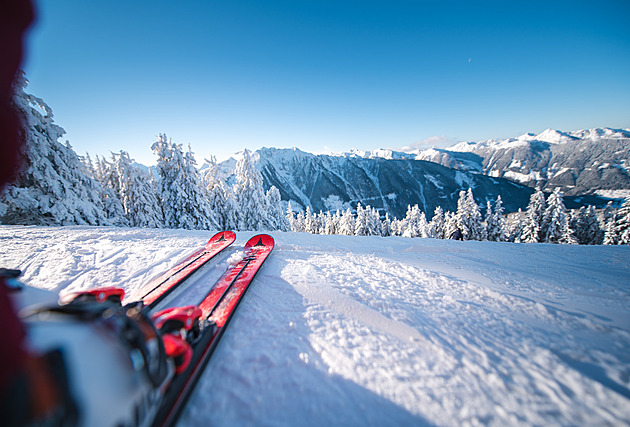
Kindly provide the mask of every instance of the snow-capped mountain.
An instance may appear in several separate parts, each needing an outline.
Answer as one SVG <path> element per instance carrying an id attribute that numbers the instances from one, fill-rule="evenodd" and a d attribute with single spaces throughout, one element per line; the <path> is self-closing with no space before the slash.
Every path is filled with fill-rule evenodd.
<path id="1" fill-rule="evenodd" d="M 475 142 L 462 142 L 446 149 L 431 149 L 416 153 L 415 159 L 430 161 L 461 170 L 479 172 L 489 176 L 506 178 L 533 187 L 539 184 L 546 190 L 550 191 L 559 186 L 566 195 L 576 196 L 585 194 L 618 197 L 624 196 L 630 192 L 630 129 L 595 128 L 594 129 L 565 132 L 549 129 L 539 134 L 528 133 L 516 138 Z"/>
<path id="2" fill-rule="evenodd" d="M 293 201 L 293 208 L 304 209 L 309 205 L 313 211 L 353 208 L 359 203 L 381 209 L 398 218 L 405 216 L 408 205 L 417 204 L 429 216 L 438 205 L 447 210 L 455 210 L 459 191 L 471 187 L 478 202 L 483 205 L 501 194 L 507 213 L 526 207 L 533 188 L 539 183 L 546 192 L 560 187 L 564 194 L 567 207 L 575 208 L 588 203 L 602 208 L 610 197 L 622 198 L 630 193 L 630 129 L 598 128 L 571 132 L 563 132 L 549 129 L 539 134 L 528 133 L 516 138 L 475 142 L 462 142 L 445 149 L 435 148 L 421 151 L 403 152 L 390 149 L 356 150 L 328 155 L 317 155 L 294 149 L 263 148 L 253 153 L 253 158 L 264 179 L 265 189 L 276 185 L 285 201 Z M 232 173 L 236 159 L 230 159 L 220 164 L 220 168 L 227 177 Z"/>
<path id="3" fill-rule="evenodd" d="M 437 206 L 454 211 L 456 207 L 459 191 L 473 188 L 476 200 L 485 205 L 486 200 L 494 200 L 501 194 L 507 212 L 514 211 L 527 205 L 532 189 L 502 178 L 490 177 L 469 171 L 452 169 L 430 162 L 407 159 L 373 157 L 354 155 L 315 155 L 295 149 L 264 148 L 253 153 L 253 158 L 264 179 L 265 188 L 275 185 L 280 191 L 283 200 L 292 202 L 294 208 L 310 206 L 313 211 L 353 208 L 359 203 L 381 209 L 398 218 L 404 217 L 408 206 L 417 204 L 428 215 L 432 215 Z M 226 161 L 225 165 L 229 168 L 231 161 Z"/>

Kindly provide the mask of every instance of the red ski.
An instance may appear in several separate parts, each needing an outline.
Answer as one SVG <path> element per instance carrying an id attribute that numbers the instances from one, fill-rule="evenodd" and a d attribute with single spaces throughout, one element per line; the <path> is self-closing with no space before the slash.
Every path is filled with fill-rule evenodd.
<path id="1" fill-rule="evenodd" d="M 271 236 L 263 234 L 252 237 L 245 245 L 242 258 L 235 264 L 231 265 L 197 305 L 167 308 L 153 313 L 156 304 L 215 255 L 235 241 L 235 234 L 229 230 L 213 236 L 205 247 L 197 251 L 145 287 L 146 291 L 135 308 L 130 304 L 123 305 L 124 292 L 121 288 L 105 287 L 75 294 L 67 304 L 34 309 L 29 315 L 34 316 L 44 313 L 63 315 L 63 319 L 72 319 L 97 323 L 101 320 L 131 348 L 141 357 L 147 380 L 152 388 L 142 400 L 137 415 L 153 426 L 171 426 L 175 424 L 212 354 L 249 286 L 276 244 Z"/>
<path id="2" fill-rule="evenodd" d="M 62 298 L 62 303 L 67 303 L 71 301 L 88 301 L 102 302 L 107 301 L 125 304 L 142 301 L 146 311 L 150 311 L 195 272 L 210 260 L 232 244 L 236 238 L 236 234 L 231 231 L 221 231 L 213 236 L 204 247 L 197 250 L 175 266 L 143 286 L 141 298 L 125 298 L 125 293 L 123 289 L 114 287 L 106 287 L 72 293 Z"/>
<path id="3" fill-rule="evenodd" d="M 223 231 L 214 235 L 207 243 L 204 247 L 196 251 L 180 263 L 169 270 L 143 287 L 147 290 L 140 299 L 144 302 L 145 307 L 152 308 L 161 301 L 180 284 L 188 278 L 202 266 L 234 242 L 236 238 L 236 234 L 231 231 Z"/>
<path id="4" fill-rule="evenodd" d="M 163 335 L 175 335 L 177 342 L 171 344 L 174 359 L 179 360 L 178 373 L 167 389 L 160 409 L 154 419 L 153 426 L 169 426 L 175 423 L 194 388 L 203 370 L 242 298 L 255 276 L 274 247 L 275 242 L 271 236 L 263 234 L 252 237 L 245 245 L 242 259 L 227 270 L 221 278 L 215 283 L 206 296 L 197 306 L 178 307 L 160 311 L 153 316 L 154 322 Z M 184 340 L 191 345 L 192 353 L 182 346 Z"/>

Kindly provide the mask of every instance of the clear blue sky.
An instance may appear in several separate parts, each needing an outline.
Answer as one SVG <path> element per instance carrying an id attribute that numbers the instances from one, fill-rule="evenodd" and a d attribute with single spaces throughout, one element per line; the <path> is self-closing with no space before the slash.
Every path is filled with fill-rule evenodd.
<path id="1" fill-rule="evenodd" d="M 295 147 L 312 152 L 401 147 L 431 141 L 456 141 L 512 137 L 549 128 L 568 130 L 597 127 L 630 127 L 630 1 L 467 1 L 229 0 L 100 0 L 36 0 L 39 18 L 28 38 L 28 55 L 24 65 L 30 83 L 29 92 L 46 100 L 77 152 L 104 155 L 125 148 L 137 160 L 146 164 L 155 162 L 150 146 L 158 133 L 165 133 L 175 141 L 190 145 L 199 158 L 215 154 L 220 160 L 243 148 L 257 149 L 262 146 Z"/>

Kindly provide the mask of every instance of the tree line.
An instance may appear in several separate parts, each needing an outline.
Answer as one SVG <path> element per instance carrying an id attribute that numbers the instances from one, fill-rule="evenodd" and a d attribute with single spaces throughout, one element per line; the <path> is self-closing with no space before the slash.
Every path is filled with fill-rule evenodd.
<path id="1" fill-rule="evenodd" d="M 206 160 L 202 168 L 198 169 L 194 155 L 190 148 L 184 152 L 182 145 L 174 143 L 165 135 L 160 135 L 151 147 L 158 160 L 154 173 L 134 163 L 127 152 L 112 153 L 109 159 L 97 156 L 94 162 L 89 155 L 79 157 L 69 145 L 58 142 L 66 132 L 54 122 L 52 110 L 43 100 L 25 92 L 27 82 L 22 73 L 15 78 L 12 103 L 22 122 L 21 136 L 23 143 L 20 155 L 21 168 L 14 181 L 0 196 L 0 222 L 7 224 L 72 225 L 112 225 L 117 226 L 198 229 L 273 230 L 287 230 L 288 226 L 281 206 L 279 190 L 273 187 L 264 192 L 262 175 L 255 167 L 247 149 L 236 165 L 234 184 L 229 186 L 219 173 L 215 159 Z"/>
<path id="2" fill-rule="evenodd" d="M 630 197 L 626 199 L 621 208 L 615 211 L 610 204 L 598 215 L 594 207 L 590 206 L 570 211 L 565 208 L 561 191 L 557 189 L 547 197 L 539 187 L 532 195 L 526 211 L 505 215 L 500 195 L 493 204 L 488 200 L 484 215 L 473 197 L 473 192 L 470 188 L 466 191 L 460 191 L 456 212 L 446 211 L 439 206 L 429 220 L 417 205 L 409 206 L 405 218 L 392 220 L 386 212 L 383 217 L 377 209 L 358 203 L 355 213 L 349 208 L 344 211 L 313 213 L 308 206 L 305 212 L 294 212 L 289 203 L 286 215 L 292 231 L 322 234 L 334 234 L 368 236 L 395 236 L 449 239 L 501 241 L 507 242 L 575 244 L 595 245 L 604 244 L 630 244 Z"/>
<path id="3" fill-rule="evenodd" d="M 151 147 L 158 160 L 153 172 L 134 163 L 127 152 L 112 153 L 110 158 L 78 156 L 69 144 L 59 142 L 65 131 L 54 123 L 52 110 L 44 101 L 24 92 L 27 82 L 22 74 L 16 78 L 13 106 L 21 118 L 23 146 L 21 154 L 22 168 L 15 180 L 0 197 L 0 222 L 7 224 L 67 225 L 72 224 L 195 229 L 284 230 L 325 234 L 364 235 L 446 238 L 458 236 L 465 240 L 599 244 L 630 244 L 630 197 L 618 211 L 609 206 L 599 217 L 592 206 L 569 212 L 564 205 L 561 193 L 558 189 L 547 197 L 539 188 L 533 193 L 526 211 L 506 216 L 499 196 L 494 203 L 487 202 L 484 216 L 474 199 L 472 189 L 460 192 L 456 213 L 437 207 L 430 220 L 416 205 L 410 206 L 404 218 L 396 219 L 371 207 L 358 204 L 355 210 L 313 213 L 308 205 L 305 212 L 293 212 L 290 202 L 284 213 L 279 190 L 273 186 L 266 192 L 263 187 L 263 179 L 246 149 L 237 164 L 232 184 L 228 185 L 214 158 L 207 159 L 199 169 L 190 147 L 185 151 L 165 135 L 160 135 Z"/>

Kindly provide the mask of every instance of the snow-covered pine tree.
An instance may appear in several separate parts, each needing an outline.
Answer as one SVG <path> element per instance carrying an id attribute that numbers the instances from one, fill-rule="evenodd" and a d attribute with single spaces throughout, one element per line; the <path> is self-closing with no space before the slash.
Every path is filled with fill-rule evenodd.
<path id="1" fill-rule="evenodd" d="M 287 206 L 287 210 L 285 216 L 286 220 L 289 225 L 289 230 L 292 231 L 296 231 L 295 222 L 295 216 L 292 208 L 291 201 L 289 201 Z"/>
<path id="2" fill-rule="evenodd" d="M 575 237 L 578 243 L 584 245 L 597 245 L 603 243 L 603 231 L 600 224 L 593 206 L 583 206 L 576 210 L 572 211 L 570 217 L 570 227 L 575 233 Z"/>
<path id="3" fill-rule="evenodd" d="M 202 182 L 205 189 L 206 196 L 210 210 L 213 212 L 219 229 L 224 230 L 230 230 L 235 228 L 234 213 L 234 202 L 230 190 L 220 172 L 214 156 L 211 156 L 210 159 L 205 159 L 202 178 Z"/>
<path id="4" fill-rule="evenodd" d="M 417 219 L 413 217 L 415 217 L 418 212 L 414 212 L 413 207 L 409 204 L 406 213 L 405 218 L 401 219 L 398 224 L 401 236 L 406 237 L 418 237 L 417 224 Z"/>
<path id="5" fill-rule="evenodd" d="M 263 179 L 261 173 L 255 168 L 254 163 L 249 150 L 245 149 L 242 156 L 237 163 L 235 172 L 236 176 L 236 184 L 234 185 L 232 193 L 235 201 L 235 217 L 238 230 L 250 230 L 254 231 L 261 230 L 267 222 L 266 202 L 263 186 Z"/>
<path id="6" fill-rule="evenodd" d="M 357 203 L 356 214 L 354 235 L 361 236 L 365 236 L 369 235 L 368 222 L 368 209 L 362 207 L 361 203 Z"/>
<path id="7" fill-rule="evenodd" d="M 388 237 L 392 235 L 393 234 L 392 227 L 392 222 L 390 218 L 389 219 L 389 215 L 386 211 L 385 216 L 385 217 L 382 222 L 381 229 L 381 236 L 384 237 Z"/>
<path id="8" fill-rule="evenodd" d="M 497 196 L 495 203 L 494 211 L 489 200 L 487 203 L 486 220 L 486 231 L 487 239 L 491 241 L 507 241 L 505 220 L 503 215 L 504 211 L 501 196 Z"/>
<path id="9" fill-rule="evenodd" d="M 340 221 L 338 230 L 338 234 L 347 235 L 354 235 L 355 225 L 355 220 L 350 208 L 346 208 L 348 209 L 342 214 Z"/>
<path id="10" fill-rule="evenodd" d="M 432 237 L 440 239 L 444 239 L 449 236 L 445 236 L 445 217 L 443 208 L 439 206 L 434 210 L 434 214 L 429 224 L 429 233 Z"/>
<path id="11" fill-rule="evenodd" d="M 605 226 L 610 219 L 610 218 L 614 216 L 615 210 L 613 206 L 613 202 L 609 201 L 606 206 L 603 212 L 603 221 L 602 221 Z"/>
<path id="12" fill-rule="evenodd" d="M 563 196 L 558 186 L 554 191 L 547 199 L 547 206 L 543 218 L 543 227 L 546 231 L 546 235 L 543 241 L 549 243 L 554 243 L 577 244 L 574 233 L 569 226 L 569 220 L 565 206 L 563 202 Z"/>
<path id="13" fill-rule="evenodd" d="M 294 223 L 294 227 L 292 230 L 296 232 L 305 232 L 306 228 L 305 224 L 306 222 L 305 216 L 304 212 L 300 211 L 296 214 L 296 215 Z"/>
<path id="14" fill-rule="evenodd" d="M 187 153 L 183 153 L 181 144 L 175 144 L 165 135 L 160 134 L 157 141 L 152 145 L 153 152 L 158 156 L 157 169 L 159 177 L 159 193 L 164 214 L 164 223 L 167 228 L 202 229 L 218 229 L 218 224 L 210 208 L 203 189 L 194 157 L 190 147 Z"/>
<path id="15" fill-rule="evenodd" d="M 483 224 L 483 218 L 479 206 L 474 199 L 472 188 L 469 188 L 467 192 L 466 203 L 468 207 L 467 211 L 468 211 L 470 216 L 469 221 L 469 240 L 475 240 L 479 241 L 486 240 L 486 232 L 485 228 Z"/>
<path id="16" fill-rule="evenodd" d="M 268 229 L 273 230 L 285 231 L 289 230 L 289 224 L 285 216 L 282 208 L 280 192 L 277 187 L 272 185 L 266 194 L 266 202 L 268 207 L 267 211 Z"/>
<path id="17" fill-rule="evenodd" d="M 335 215 L 337 214 L 332 214 L 328 211 L 325 215 L 324 232 L 324 234 L 329 235 L 337 234 L 337 225 L 335 221 Z M 339 212 L 338 210 L 337 213 Z"/>
<path id="18" fill-rule="evenodd" d="M 392 235 L 395 236 L 402 236 L 406 228 L 406 218 L 400 219 L 395 218 L 392 222 L 391 226 L 392 230 Z"/>
<path id="19" fill-rule="evenodd" d="M 12 104 L 21 122 L 20 137 L 23 143 L 20 155 L 21 168 L 15 180 L 0 197 L 0 221 L 7 224 L 83 224 L 96 225 L 109 224 L 105 215 L 100 194 L 101 186 L 92 179 L 77 155 L 68 143 L 63 144 L 58 141 L 66 132 L 54 122 L 52 110 L 43 100 L 24 92 L 28 82 L 20 71 L 14 81 Z"/>
<path id="20" fill-rule="evenodd" d="M 404 237 L 427 237 L 428 233 L 427 232 L 428 224 L 426 220 L 425 214 L 420 210 L 417 204 L 412 207 L 408 206 L 407 212 L 405 220 L 406 221 L 406 225 L 402 235 Z"/>
<path id="21" fill-rule="evenodd" d="M 101 192 L 101 196 L 104 208 L 104 213 L 110 224 L 117 226 L 126 226 L 130 225 L 125 216 L 124 208 L 120 199 L 118 185 L 119 181 L 114 166 L 102 157 L 96 156 L 95 166 L 90 169 L 94 173 L 93 177 L 99 182 L 102 188 Z"/>
<path id="22" fill-rule="evenodd" d="M 325 215 L 320 209 L 320 211 L 316 216 L 317 234 L 325 234 Z"/>
<path id="23" fill-rule="evenodd" d="M 614 226 L 616 230 L 616 234 L 618 237 L 617 244 L 622 245 L 630 245 L 630 196 L 624 200 L 621 208 L 617 211 Z"/>
<path id="24" fill-rule="evenodd" d="M 492 241 L 493 241 L 493 237 L 491 234 L 491 228 L 495 226 L 492 224 L 493 218 L 493 214 L 491 202 L 488 200 L 486 204 L 485 222 L 486 232 L 486 236 L 487 240 Z"/>
<path id="25" fill-rule="evenodd" d="M 520 208 L 517 213 L 509 215 L 506 221 L 506 241 L 511 242 L 520 243 L 523 234 L 524 222 L 522 219 L 525 215 Z"/>
<path id="26" fill-rule="evenodd" d="M 378 236 L 382 236 L 382 226 L 383 228 L 382 222 L 380 219 L 380 215 L 377 208 L 372 207 L 368 206 L 368 231 L 369 235 Z"/>
<path id="27" fill-rule="evenodd" d="M 118 195 L 123 207 L 125 217 L 129 225 L 133 227 L 139 227 L 158 228 L 163 227 L 163 213 L 157 197 L 157 186 L 153 177 L 150 173 L 133 164 L 133 161 L 127 152 L 121 150 L 120 153 L 112 153 L 112 164 L 118 183 L 117 187 L 118 191 Z"/>
<path id="28" fill-rule="evenodd" d="M 470 187 L 467 191 L 459 191 L 458 208 L 456 214 L 457 222 L 457 226 L 462 233 L 464 240 L 485 240 L 485 231 L 482 222 L 482 217 L 478 206 L 474 199 L 472 190 Z"/>
<path id="29" fill-rule="evenodd" d="M 459 229 L 463 236 L 469 236 L 468 224 L 467 220 L 469 216 L 467 211 L 468 207 L 466 203 L 466 191 L 462 190 L 459 193 L 457 205 L 457 209 L 455 213 L 456 224 L 456 228 Z"/>
<path id="30" fill-rule="evenodd" d="M 604 235 L 603 245 L 617 245 L 619 240 L 619 236 L 617 234 L 616 226 L 615 221 L 616 215 L 613 213 L 609 219 L 605 224 Z"/>
<path id="31" fill-rule="evenodd" d="M 444 239 L 450 239 L 453 234 L 458 228 L 457 216 L 455 212 L 446 211 L 444 215 L 445 219 L 444 224 Z"/>
<path id="32" fill-rule="evenodd" d="M 543 221 L 546 205 L 545 197 L 540 187 L 536 187 L 535 192 L 531 195 L 526 214 L 521 235 L 518 239 L 520 242 L 529 243 L 537 243 L 545 240 L 546 230 L 543 226 Z"/>
<path id="33" fill-rule="evenodd" d="M 303 231 L 308 233 L 315 234 L 317 233 L 317 228 L 316 221 L 309 205 L 308 207 L 307 205 L 306 210 L 304 216 L 304 229 Z"/>

